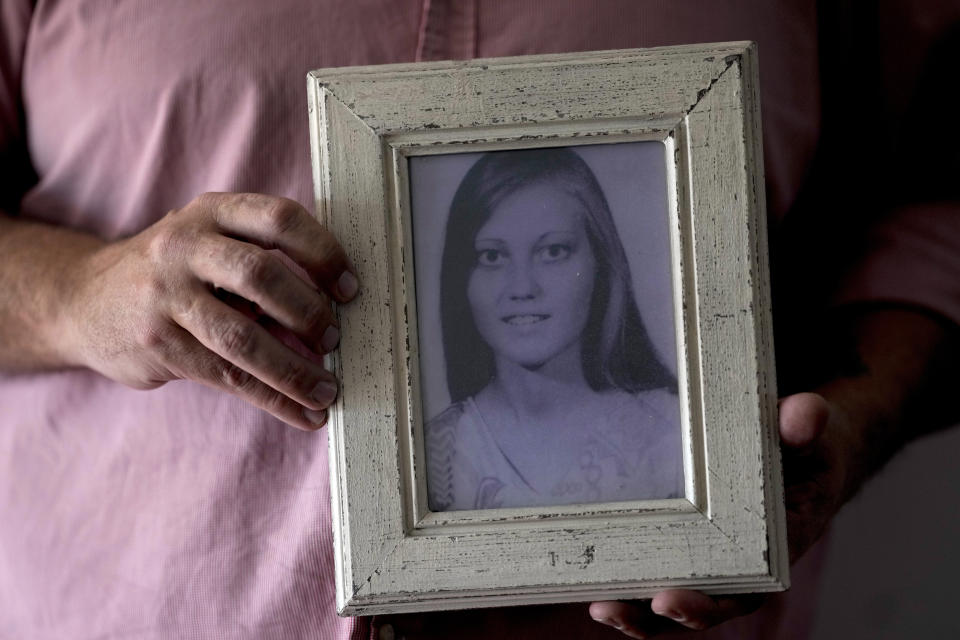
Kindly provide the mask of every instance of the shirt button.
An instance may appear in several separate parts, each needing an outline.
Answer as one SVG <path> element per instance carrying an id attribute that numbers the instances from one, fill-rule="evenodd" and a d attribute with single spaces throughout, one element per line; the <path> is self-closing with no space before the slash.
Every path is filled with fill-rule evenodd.
<path id="1" fill-rule="evenodd" d="M 385 624 L 380 627 L 378 635 L 378 640 L 395 640 L 395 634 L 393 626 L 390 624 Z"/>

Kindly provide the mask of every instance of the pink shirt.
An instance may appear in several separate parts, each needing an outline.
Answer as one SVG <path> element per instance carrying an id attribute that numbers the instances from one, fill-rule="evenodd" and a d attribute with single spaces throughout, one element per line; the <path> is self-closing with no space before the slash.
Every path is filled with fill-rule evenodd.
<path id="1" fill-rule="evenodd" d="M 5 0 L 0 6 L 0 166 L 7 169 L 0 187 L 0 205 L 13 215 L 68 226 L 112 238 L 133 234 L 205 191 L 260 191 L 312 203 L 304 76 L 311 68 L 433 59 L 496 56 L 747 39 L 759 41 L 769 208 L 778 220 L 794 200 L 814 154 L 820 125 L 814 2 L 801 0 L 633 1 L 451 0 L 257 1 L 135 0 L 107 5 L 89 0 Z M 131 390 L 88 371 L 0 377 L 0 638 L 244 638 L 477 637 L 618 637 L 588 619 L 585 605 L 436 616 L 407 616 L 381 622 L 335 616 L 326 434 L 301 433 L 230 396 L 184 381 L 146 392 Z M 960 321 L 958 233 L 945 214 L 923 210 L 932 219 L 922 228 L 891 233 L 848 297 L 912 301 Z M 798 593 L 787 629 L 775 637 L 802 633 L 809 604 Z M 13 170 L 33 164 L 35 183 Z M 737 636 L 758 621 L 737 623 Z M 781 598 L 765 622 L 787 606 Z M 942 23 L 946 10 L 926 10 Z M 875 273 L 895 275 L 889 283 Z"/>

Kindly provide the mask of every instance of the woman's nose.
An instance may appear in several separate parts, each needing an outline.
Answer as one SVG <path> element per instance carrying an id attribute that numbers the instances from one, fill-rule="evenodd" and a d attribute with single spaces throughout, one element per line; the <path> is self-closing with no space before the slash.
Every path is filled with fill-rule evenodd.
<path id="1" fill-rule="evenodd" d="M 507 291 L 510 298 L 515 300 L 532 299 L 538 297 L 542 292 L 538 276 L 535 267 L 532 263 L 520 264 L 515 263 L 513 268 L 507 274 Z"/>

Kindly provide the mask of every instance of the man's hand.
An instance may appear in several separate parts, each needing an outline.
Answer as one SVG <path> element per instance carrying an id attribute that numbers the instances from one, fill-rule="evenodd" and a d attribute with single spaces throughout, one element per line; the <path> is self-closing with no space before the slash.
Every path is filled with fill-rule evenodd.
<path id="1" fill-rule="evenodd" d="M 835 435 L 846 432 L 843 412 L 818 394 L 803 393 L 784 398 L 780 404 L 779 429 L 783 450 L 787 514 L 791 561 L 796 559 L 819 538 L 830 519 L 839 507 L 846 476 L 841 443 Z M 591 605 L 590 614 L 595 620 L 619 629 L 625 636 L 633 638 L 648 638 L 663 632 L 707 629 L 729 619 L 752 612 L 762 604 L 763 596 L 710 596 L 696 591 L 675 589 L 660 592 L 649 602 L 596 602 Z"/>
<path id="2" fill-rule="evenodd" d="M 929 430 L 954 424 L 960 415 L 948 392 L 957 385 L 958 341 L 956 327 L 931 315 L 911 309 L 881 307 L 859 310 L 844 321 L 853 339 L 848 347 L 857 363 L 851 368 L 846 353 L 841 367 L 823 358 L 827 367 L 834 366 L 836 373 L 814 393 L 798 393 L 780 401 L 779 431 L 782 447 L 788 534 L 791 561 L 797 560 L 822 534 L 835 513 L 882 464 L 909 440 Z M 705 629 L 755 610 L 763 603 L 763 596 L 710 596 L 691 590 L 666 590 L 647 602 L 593 602 L 589 614 L 596 620 L 620 629 L 629 638 L 650 638 L 663 632 Z"/>
<path id="3" fill-rule="evenodd" d="M 154 388 L 174 379 L 190 379 L 231 393 L 301 429 L 317 429 L 325 423 L 326 409 L 338 394 L 335 377 L 321 366 L 320 355 L 335 349 L 340 336 L 329 301 L 347 302 L 357 294 L 358 281 L 346 256 L 335 238 L 294 201 L 255 194 L 205 194 L 133 237 L 102 246 L 87 254 L 66 276 L 70 283 L 60 311 L 58 350 L 63 364 L 88 367 L 124 384 L 141 389 Z M 273 249 L 279 249 L 307 273 L 312 283 L 298 276 Z"/>

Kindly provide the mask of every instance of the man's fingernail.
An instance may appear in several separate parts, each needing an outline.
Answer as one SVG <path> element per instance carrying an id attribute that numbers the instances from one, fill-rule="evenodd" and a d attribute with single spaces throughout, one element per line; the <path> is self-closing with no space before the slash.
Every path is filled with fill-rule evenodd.
<path id="1" fill-rule="evenodd" d="M 686 622 L 686 617 L 681 613 L 675 610 L 671 609 L 667 609 L 662 612 L 658 614 L 680 623 Z"/>
<path id="2" fill-rule="evenodd" d="M 303 412 L 304 416 L 314 425 L 321 426 L 326 423 L 327 413 L 325 410 L 312 410 L 304 407 Z"/>
<path id="3" fill-rule="evenodd" d="M 618 619 L 606 619 L 604 623 L 616 629 L 626 636 L 638 640 L 646 640 L 647 636 L 642 632 L 631 625 L 629 625 Z"/>
<path id="4" fill-rule="evenodd" d="M 352 299 L 357 293 L 359 285 L 357 278 L 353 274 L 348 271 L 344 271 L 339 278 L 337 283 L 337 287 L 341 296 L 345 299 Z"/>
<path id="5" fill-rule="evenodd" d="M 316 402 L 325 405 L 331 405 L 337 394 L 337 385 L 334 383 L 329 381 L 323 380 L 316 385 L 311 395 Z"/>
<path id="6" fill-rule="evenodd" d="M 610 618 L 605 618 L 602 622 L 607 625 L 612 627 L 618 630 L 623 630 L 624 626 L 622 622 L 616 619 Z"/>
<path id="7" fill-rule="evenodd" d="M 321 339 L 321 346 L 324 352 L 330 352 L 337 346 L 340 336 L 339 330 L 335 326 L 331 325 L 325 331 Z"/>

